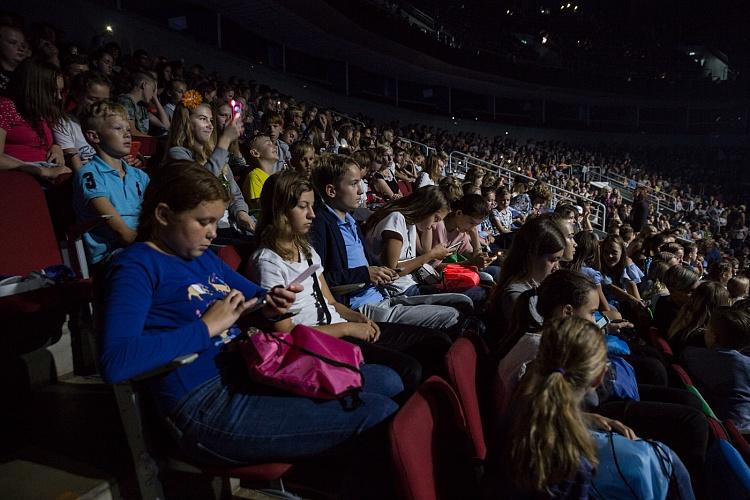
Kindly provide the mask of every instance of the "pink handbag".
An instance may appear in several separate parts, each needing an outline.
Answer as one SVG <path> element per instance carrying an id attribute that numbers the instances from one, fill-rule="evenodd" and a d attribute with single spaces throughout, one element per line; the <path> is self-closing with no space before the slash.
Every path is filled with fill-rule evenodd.
<path id="1" fill-rule="evenodd" d="M 289 333 L 275 332 L 265 332 L 252 328 L 248 332 L 248 336 L 239 341 L 239 349 L 244 359 L 251 379 L 259 383 L 275 387 L 300 396 L 327 400 L 353 396 L 354 405 L 359 401 L 357 394 L 362 390 L 363 378 L 360 368 L 364 361 L 362 354 L 358 346 L 323 333 L 303 325 L 298 325 Z"/>

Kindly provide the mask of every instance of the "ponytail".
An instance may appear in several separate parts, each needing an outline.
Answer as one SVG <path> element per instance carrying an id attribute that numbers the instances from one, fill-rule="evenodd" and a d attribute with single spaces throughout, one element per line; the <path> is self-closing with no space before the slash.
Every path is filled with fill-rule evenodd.
<path id="1" fill-rule="evenodd" d="M 522 381 L 518 391 L 518 410 L 514 415 L 509 434 L 510 438 L 506 448 L 506 456 L 512 480 L 521 491 L 544 493 L 552 486 L 575 476 L 585 461 L 593 467 L 597 464 L 596 447 L 589 430 L 584 423 L 581 408 L 582 401 L 586 392 L 606 367 L 606 349 L 602 335 L 592 322 L 576 317 L 569 317 L 562 320 L 554 320 L 545 326 L 536 360 Z"/>

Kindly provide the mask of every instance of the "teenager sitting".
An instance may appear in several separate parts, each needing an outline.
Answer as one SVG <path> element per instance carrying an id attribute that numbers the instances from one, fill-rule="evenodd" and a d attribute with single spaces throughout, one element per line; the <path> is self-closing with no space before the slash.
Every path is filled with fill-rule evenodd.
<path id="1" fill-rule="evenodd" d="M 353 309 L 361 312 L 374 321 L 407 324 L 449 330 L 458 323 L 460 316 L 457 310 L 449 306 L 439 305 L 442 299 L 440 295 L 390 297 L 383 287 L 398 279 L 399 273 L 389 267 L 370 265 L 374 260 L 366 247 L 364 235 L 351 214 L 358 207 L 361 193 L 360 169 L 354 161 L 342 155 L 329 155 L 322 156 L 313 174 L 313 182 L 321 202 L 311 227 L 310 239 L 324 266 L 326 282 L 333 288 L 345 285 L 363 285 L 362 289 L 352 291 L 338 297 L 339 301 Z"/>
<path id="2" fill-rule="evenodd" d="M 112 264 L 104 306 L 99 359 L 103 377 L 108 383 L 118 383 L 165 365 L 177 357 L 197 353 L 196 361 L 150 379 L 144 383 L 158 414 L 179 431 L 179 445 L 183 452 L 196 460 L 210 463 L 239 464 L 310 457 L 331 449 L 372 428 L 397 410 L 397 404 L 389 398 L 403 390 L 396 374 L 386 367 L 364 365 L 363 405 L 347 410 L 337 400 L 323 401 L 296 396 L 252 383 L 239 367 L 244 363 L 236 354 L 224 349 L 224 334 L 264 295 L 268 304 L 252 318 L 257 325 L 286 312 L 302 288 L 296 285 L 265 290 L 236 273 L 208 249 L 216 236 L 217 226 L 230 200 L 226 189 L 216 177 L 199 165 L 181 162 L 161 167 L 146 192 L 138 227 L 138 241 L 120 254 Z"/>

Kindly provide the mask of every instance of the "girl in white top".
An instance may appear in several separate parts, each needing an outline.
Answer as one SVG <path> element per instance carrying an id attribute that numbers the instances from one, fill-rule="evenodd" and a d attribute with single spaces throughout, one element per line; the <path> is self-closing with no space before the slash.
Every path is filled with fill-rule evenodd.
<path id="1" fill-rule="evenodd" d="M 433 153 L 426 161 L 425 167 L 418 175 L 416 183 L 416 187 L 419 188 L 424 186 L 437 185 L 440 181 L 445 164 L 445 153 Z"/>
<path id="2" fill-rule="evenodd" d="M 412 195 L 392 202 L 373 214 L 365 224 L 366 243 L 374 257 L 379 258 L 381 265 L 396 269 L 401 277 L 387 286 L 391 295 L 416 294 L 416 282 L 411 274 L 431 260 L 442 260 L 453 252 L 442 245 L 432 246 L 432 232 L 435 224 L 443 219 L 449 212 L 448 202 L 437 186 L 425 186 L 414 191 Z"/>
<path id="3" fill-rule="evenodd" d="M 291 331 L 296 324 L 305 324 L 336 337 L 351 337 L 372 342 L 378 340 L 380 333 L 378 326 L 364 315 L 337 302 L 332 295 L 324 277 L 320 258 L 308 241 L 308 235 L 314 216 L 314 194 L 312 184 L 293 171 L 283 171 L 267 179 L 261 197 L 261 205 L 263 209 L 258 227 L 260 238 L 260 248 L 254 253 L 251 273 L 263 287 L 270 289 L 276 286 L 287 286 L 312 264 L 320 266 L 313 275 L 302 281 L 303 291 L 299 293 L 290 309 L 298 314 L 275 323 L 275 331 Z"/>
<path id="4" fill-rule="evenodd" d="M 404 398 L 416 390 L 424 375 L 435 373 L 437 364 L 442 367 L 445 353 L 450 345 L 449 339 L 440 331 L 409 325 L 404 326 L 392 323 L 375 323 L 362 313 L 353 310 L 335 300 L 325 280 L 323 267 L 319 267 L 313 274 L 302 281 L 303 290 L 297 293 L 295 301 L 289 309 L 297 315 L 275 322 L 275 331 L 291 331 L 296 324 L 312 326 L 320 331 L 356 344 L 360 347 L 366 362 L 385 365 L 394 369 L 404 381 Z M 321 260 L 307 239 L 314 216 L 314 197 L 312 183 L 293 171 L 286 170 L 273 175 L 265 182 L 261 196 L 262 212 L 258 227 L 261 247 L 254 253 L 251 273 L 260 285 L 268 289 L 278 286 L 286 287 L 312 265 L 321 266 Z M 419 352 L 419 356 L 413 356 L 408 352 Z"/>

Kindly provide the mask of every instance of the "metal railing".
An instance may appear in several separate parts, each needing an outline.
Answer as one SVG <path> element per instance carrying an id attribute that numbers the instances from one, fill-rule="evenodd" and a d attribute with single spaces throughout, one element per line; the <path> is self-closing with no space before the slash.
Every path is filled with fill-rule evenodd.
<path id="1" fill-rule="evenodd" d="M 400 136 L 397 138 L 401 141 L 406 142 L 410 144 L 419 146 L 423 155 L 428 156 L 436 152 L 436 148 L 427 145 L 421 142 L 405 138 Z"/>
<path id="2" fill-rule="evenodd" d="M 523 179 L 531 183 L 537 182 L 534 178 L 500 165 L 489 162 L 458 151 L 452 151 L 449 156 L 449 160 L 446 171 L 446 175 L 455 175 L 462 178 L 471 167 L 477 167 L 493 173 L 499 177 L 508 179 L 508 185 L 512 186 L 516 179 Z M 606 231 L 607 214 L 605 205 L 591 198 L 582 196 L 549 183 L 545 183 L 553 194 L 550 208 L 554 208 L 560 201 L 570 201 L 576 204 L 580 202 L 589 204 L 591 209 L 591 223 L 595 230 Z"/>
<path id="3" fill-rule="evenodd" d="M 598 170 L 591 170 L 588 180 L 607 182 L 620 190 L 624 197 L 626 193 L 630 194 L 629 198 L 632 200 L 633 194 L 638 187 L 646 188 L 648 196 L 648 201 L 655 206 L 658 213 L 665 210 L 674 214 L 677 212 L 677 199 L 675 196 L 655 190 L 648 185 L 642 182 L 638 182 L 632 179 L 613 172 L 605 172 L 603 168 L 597 167 L 588 167 L 591 169 L 595 168 Z"/>

